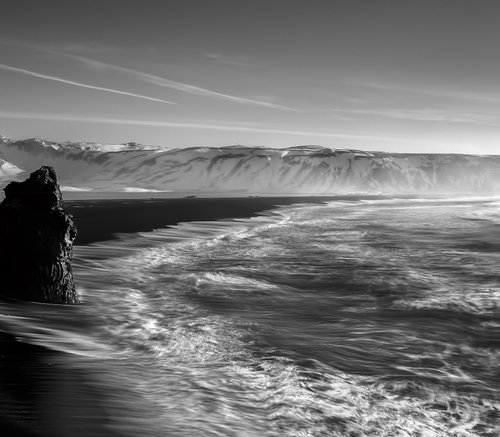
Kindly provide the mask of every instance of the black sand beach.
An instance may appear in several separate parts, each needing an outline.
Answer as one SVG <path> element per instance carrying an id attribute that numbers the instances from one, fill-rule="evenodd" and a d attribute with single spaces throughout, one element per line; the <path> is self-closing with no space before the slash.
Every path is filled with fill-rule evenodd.
<path id="1" fill-rule="evenodd" d="M 319 203 L 331 200 L 375 199 L 385 197 L 372 195 L 363 197 L 359 196 L 291 196 L 272 197 L 192 198 L 144 199 L 120 199 L 70 200 L 65 202 L 67 210 L 74 216 L 74 220 L 78 230 L 78 234 L 75 244 L 84 245 L 99 241 L 112 239 L 114 234 L 119 233 L 145 232 L 164 227 L 172 226 L 182 222 L 201 221 L 208 221 L 232 218 L 248 218 L 281 205 L 289 205 L 297 203 Z"/>

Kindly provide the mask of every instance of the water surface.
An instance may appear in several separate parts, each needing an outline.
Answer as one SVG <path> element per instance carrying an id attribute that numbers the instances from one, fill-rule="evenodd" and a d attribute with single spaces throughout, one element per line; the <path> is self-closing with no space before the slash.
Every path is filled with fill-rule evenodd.
<path id="1" fill-rule="evenodd" d="M 33 341 L 53 349 L 67 351 L 73 366 L 88 369 L 96 386 L 110 395 L 105 408 L 110 418 L 110 430 L 132 435 L 231 436 L 495 436 L 500 434 L 500 277 L 500 200 L 496 198 L 469 199 L 346 199 L 317 204 L 299 204 L 276 208 L 255 218 L 186 223 L 153 232 L 122 235 L 116 240 L 75 247 L 74 279 L 86 304 L 63 314 L 60 308 L 48 305 L 44 317 L 10 313 L 9 323 Z"/>

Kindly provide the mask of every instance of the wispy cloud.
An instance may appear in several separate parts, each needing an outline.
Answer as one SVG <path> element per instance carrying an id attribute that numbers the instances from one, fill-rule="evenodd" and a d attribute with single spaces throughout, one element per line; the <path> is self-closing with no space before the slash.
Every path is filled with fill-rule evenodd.
<path id="1" fill-rule="evenodd" d="M 500 104 L 500 95 L 485 94 L 481 93 L 466 92 L 459 90 L 454 90 L 441 88 L 439 89 L 420 87 L 414 87 L 398 85 L 392 85 L 376 83 L 370 83 L 368 84 L 358 84 L 364 87 L 369 88 L 382 90 L 395 91 L 405 93 L 420 94 L 443 97 L 452 99 L 479 102 Z"/>
<path id="2" fill-rule="evenodd" d="M 237 103 L 255 105 L 275 109 L 298 112 L 302 112 L 300 110 L 286 106 L 259 100 L 236 96 L 220 92 L 190 84 L 173 80 L 159 76 L 105 62 L 99 61 L 82 56 L 59 51 L 47 50 L 48 52 L 73 59 L 83 63 L 93 68 L 108 69 L 130 75 L 139 80 L 162 87 L 164 87 L 191 94 L 210 97 L 220 99 Z"/>
<path id="3" fill-rule="evenodd" d="M 61 50 L 66 51 L 74 53 L 79 53 L 87 55 L 106 55 L 118 51 L 119 49 L 113 46 L 105 45 L 98 43 L 82 44 L 68 43 L 63 45 L 58 49 Z"/>
<path id="4" fill-rule="evenodd" d="M 133 69 L 89 58 L 82 54 L 97 54 L 108 53 L 114 49 L 110 47 L 105 47 L 101 48 L 95 45 L 75 45 L 69 44 L 58 47 L 21 43 L 13 41 L 0 41 L 0 45 L 15 47 L 20 47 L 72 59 L 80 62 L 94 69 L 98 69 L 102 70 L 107 69 L 116 71 L 130 75 L 135 78 L 144 82 L 171 89 L 195 95 L 211 97 L 242 104 L 257 105 L 257 106 L 295 112 L 305 112 L 302 110 L 259 99 L 236 96 L 206 88 L 174 80 Z M 243 61 L 240 62 L 215 53 L 210 53 L 206 56 L 219 62 L 243 65 Z"/>
<path id="5" fill-rule="evenodd" d="M 17 40 L 2 38 L 0 41 L 0 46 L 22 49 L 26 49 L 32 51 L 63 51 L 88 55 L 104 55 L 122 50 L 118 46 L 105 45 L 100 42 L 75 43 L 67 42 L 53 43 L 49 45 L 45 44 L 41 45 L 41 44 L 28 43 Z"/>
<path id="6" fill-rule="evenodd" d="M 403 120 L 431 122 L 460 123 L 465 123 L 483 126 L 489 126 L 496 127 L 500 126 L 500 115 L 480 112 L 443 110 L 429 109 L 399 109 L 395 108 L 359 109 L 353 109 L 335 108 L 331 110 L 336 117 L 338 114 L 365 115 L 395 119 Z"/>
<path id="7" fill-rule="evenodd" d="M 137 98 L 145 100 L 169 104 L 174 104 L 174 102 L 130 92 L 108 88 L 87 84 L 70 80 L 55 76 L 40 73 L 24 69 L 3 64 L 0 64 L 0 69 L 2 70 L 14 72 L 33 77 L 49 80 L 74 86 L 84 88 L 116 94 Z"/>
<path id="8" fill-rule="evenodd" d="M 407 143 L 416 143 L 421 144 L 422 140 L 413 140 L 408 138 L 387 136 L 382 136 L 359 133 L 339 133 L 324 131 L 319 131 L 279 129 L 262 127 L 254 127 L 238 125 L 231 125 L 211 123 L 152 120 L 131 119 L 117 118 L 102 118 L 60 114 L 32 113 L 0 111 L 0 118 L 13 119 L 41 120 L 45 121 L 66 122 L 97 123 L 102 124 L 157 127 L 198 129 L 203 130 L 228 131 L 271 134 L 276 134 L 297 136 L 315 138 L 351 139 L 373 141 L 395 141 Z M 440 144 L 442 143 L 431 141 L 426 141 L 427 144 Z"/>
<path id="9" fill-rule="evenodd" d="M 230 65 L 240 67 L 258 67 L 259 65 L 249 62 L 245 57 L 241 56 L 236 57 L 230 56 L 225 55 L 218 53 L 209 52 L 204 54 L 205 57 L 214 62 L 221 64 Z"/>

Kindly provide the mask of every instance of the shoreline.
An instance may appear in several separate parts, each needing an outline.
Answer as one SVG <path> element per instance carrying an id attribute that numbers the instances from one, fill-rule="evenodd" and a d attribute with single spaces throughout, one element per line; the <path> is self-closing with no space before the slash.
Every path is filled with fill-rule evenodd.
<path id="1" fill-rule="evenodd" d="M 5 435 L 36 436 L 42 435 L 61 436 L 120 436 L 137 435 L 126 419 L 129 410 L 131 417 L 144 405 L 141 398 L 131 398 L 125 387 L 119 386 L 120 393 L 96 383 L 97 377 L 106 375 L 85 366 L 85 360 L 70 354 L 31 342 L 28 335 L 23 335 L 24 331 L 9 323 L 9 318 L 17 316 L 32 316 L 24 306 L 25 302 L 8 301 L 0 298 L 0 427 Z M 296 196 L 290 197 L 129 199 L 67 200 L 64 204 L 67 211 L 73 214 L 80 236 L 74 243 L 79 246 L 116 238 L 118 233 L 148 232 L 161 227 L 169 227 L 182 222 L 203 221 L 237 218 L 249 218 L 282 205 L 303 204 L 319 205 L 329 201 L 352 201 L 382 199 L 408 199 L 402 196 Z M 51 311 L 61 313 L 72 325 L 80 323 L 75 306 L 46 304 L 50 307 L 36 309 L 36 315 L 49 321 Z M 120 396 L 135 401 L 127 404 L 120 402 Z M 35 328 L 43 329 L 43 324 L 34 323 Z"/>
<path id="2" fill-rule="evenodd" d="M 126 430 L 116 431 L 109 427 L 114 421 L 105 410 L 113 404 L 112 394 L 105 392 L 93 382 L 93 374 L 82 366 L 70 364 L 74 360 L 66 353 L 30 342 L 29 338 L 8 323 L 8 317 L 23 314 L 23 302 L 0 298 L 0 308 L 7 320 L 0 319 L 0 427 L 6 435 L 33 436 L 49 435 L 96 436 L 127 436 Z M 325 197 L 303 196 L 282 196 L 278 197 L 193 198 L 109 199 L 66 200 L 63 207 L 72 214 L 79 233 L 74 245 L 84 245 L 116 238 L 116 234 L 152 231 L 158 228 L 172 226 L 182 222 L 199 221 L 210 221 L 235 218 L 249 218 L 279 206 L 300 203 L 320 203 L 340 198 L 340 196 Z M 54 305 L 53 310 L 64 312 L 70 308 Z M 22 311 L 8 311 L 13 304 Z M 341 196 L 345 199 L 352 199 L 352 196 Z"/>
<path id="3" fill-rule="evenodd" d="M 290 196 L 256 197 L 213 197 L 175 198 L 107 199 L 64 200 L 64 205 L 66 210 L 73 215 L 78 234 L 74 245 L 85 245 L 100 241 L 110 240 L 114 239 L 116 234 L 125 233 L 147 232 L 176 225 L 183 222 L 202 221 L 213 221 L 225 219 L 235 219 L 250 218 L 264 212 L 281 206 L 304 203 L 319 204 L 335 200 L 345 200 L 385 199 L 389 196 L 375 195 L 360 196 L 343 195 L 339 196 Z"/>
<path id="4" fill-rule="evenodd" d="M 105 392 L 94 383 L 92 372 L 84 368 L 84 361 L 79 365 L 70 364 L 75 360 L 67 353 L 30 342 L 30 338 L 8 323 L 9 316 L 17 316 L 25 311 L 23 307 L 24 302 L 0 298 L 0 308 L 7 318 L 4 322 L 0 316 L 0 427 L 5 435 L 34 436 L 50 435 L 57 436 L 128 436 L 126 430 L 114 430 L 110 426 L 117 424 L 106 410 L 113 407 L 113 394 Z M 73 215 L 79 234 L 74 245 L 84 245 L 115 238 L 116 234 L 152 231 L 158 228 L 172 226 L 182 222 L 199 221 L 209 221 L 234 218 L 249 218 L 279 206 L 297 203 L 320 203 L 340 197 L 282 196 L 274 197 L 199 198 L 107 199 L 65 200 L 64 208 Z M 54 305 L 53 310 L 63 312 L 70 309 L 62 305 Z M 8 311 L 13 304 L 22 311 Z"/>

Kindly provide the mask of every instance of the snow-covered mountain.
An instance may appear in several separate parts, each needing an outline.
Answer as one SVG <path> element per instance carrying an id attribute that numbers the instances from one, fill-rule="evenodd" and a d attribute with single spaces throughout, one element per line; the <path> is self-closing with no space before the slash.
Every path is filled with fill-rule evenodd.
<path id="1" fill-rule="evenodd" d="M 252 194 L 278 193 L 301 194 L 329 194 L 359 192 L 382 193 L 436 193 L 441 192 L 500 193 L 500 156 L 436 154 L 403 154 L 332 149 L 315 146 L 301 146 L 279 149 L 238 146 L 222 147 L 200 147 L 173 149 L 139 145 L 135 143 L 108 145 L 89 143 L 57 143 L 34 139 L 12 141 L 2 137 L 0 144 L 1 178 L 15 176 L 24 171 L 31 172 L 43 165 L 50 165 L 55 168 L 61 185 L 75 190 L 120 191 L 161 191 L 238 192 Z"/>
<path id="2" fill-rule="evenodd" d="M 2 159 L 2 153 L 4 145 L 10 143 L 9 139 L 5 137 L 0 135 L 0 187 L 4 187 L 5 183 L 11 180 L 15 180 L 22 176 L 25 172 L 21 169 L 6 160 Z"/>
<path id="3" fill-rule="evenodd" d="M 0 159 L 0 185 L 2 180 L 13 180 L 17 179 L 20 175 L 24 174 L 25 172 L 9 162 L 6 161 L 2 159 Z"/>

